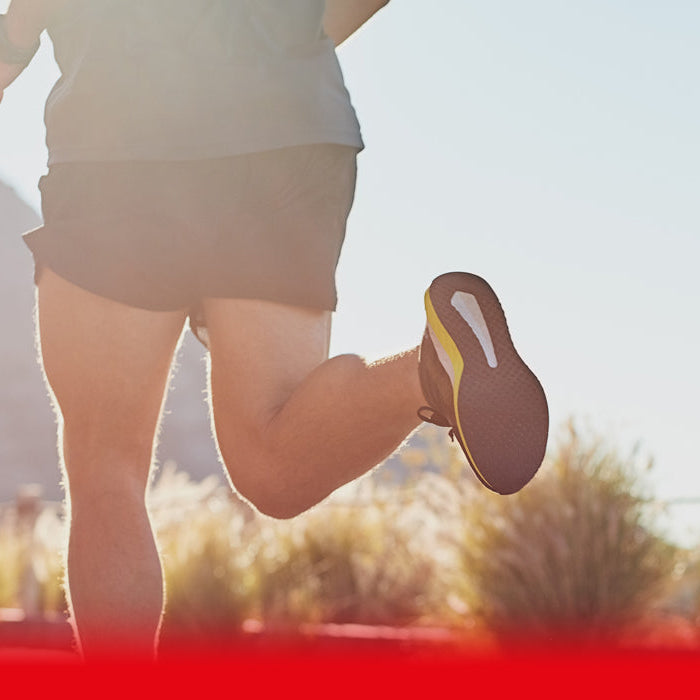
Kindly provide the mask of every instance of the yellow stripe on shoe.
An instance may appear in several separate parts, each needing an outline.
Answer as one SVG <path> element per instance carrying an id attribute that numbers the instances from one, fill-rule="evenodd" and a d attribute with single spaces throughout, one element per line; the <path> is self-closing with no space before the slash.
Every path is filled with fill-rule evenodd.
<path id="1" fill-rule="evenodd" d="M 493 488 L 479 469 L 470 451 L 462 429 L 459 413 L 458 399 L 460 382 L 464 371 L 464 361 L 456 344 L 440 320 L 438 315 L 433 306 L 428 289 L 425 293 L 424 299 L 427 319 L 429 325 L 448 357 L 453 368 L 454 376 L 452 385 L 453 391 L 453 406 L 456 423 L 455 427 L 459 434 L 460 439 L 466 455 L 471 465 L 487 486 Z"/>

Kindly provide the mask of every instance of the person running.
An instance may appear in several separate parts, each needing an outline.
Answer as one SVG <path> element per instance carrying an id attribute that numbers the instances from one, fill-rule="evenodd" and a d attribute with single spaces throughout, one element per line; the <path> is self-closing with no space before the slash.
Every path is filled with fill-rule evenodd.
<path id="1" fill-rule="evenodd" d="M 80 648 L 88 656 L 111 644 L 129 644 L 132 650 L 151 653 L 158 638 L 164 599 L 162 568 L 144 500 L 171 363 L 186 321 L 209 349 L 209 396 L 216 443 L 232 487 L 261 512 L 276 518 L 292 518 L 384 460 L 424 420 L 448 427 L 481 483 L 499 493 L 514 493 L 532 479 L 544 456 L 548 430 L 547 402 L 541 385 L 514 350 L 500 303 L 489 285 L 476 275 L 453 271 L 435 279 L 424 296 L 428 323 L 420 345 L 372 364 L 351 353 L 329 358 L 330 319 L 336 305 L 335 272 L 354 195 L 357 154 L 364 145 L 334 49 L 385 4 L 384 0 L 14 0 L 0 20 L 0 94 L 32 59 L 42 30 L 48 28 L 61 74 L 45 105 L 49 172 L 40 180 L 44 225 L 24 237 L 35 258 L 41 362 L 59 418 L 59 447 L 69 506 L 67 597 Z"/>

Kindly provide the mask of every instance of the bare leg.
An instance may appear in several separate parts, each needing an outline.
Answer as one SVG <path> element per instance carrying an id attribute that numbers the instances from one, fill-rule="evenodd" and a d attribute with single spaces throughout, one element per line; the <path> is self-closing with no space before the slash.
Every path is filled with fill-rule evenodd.
<path id="1" fill-rule="evenodd" d="M 127 307 L 92 294 L 73 285 L 46 269 L 42 273 L 38 291 L 39 329 L 43 365 L 59 411 L 59 441 L 67 479 L 70 513 L 70 530 L 68 556 L 69 603 L 83 651 L 86 655 L 127 643 L 135 653 L 153 653 L 163 602 L 163 584 L 160 563 L 144 502 L 155 435 L 172 357 L 184 322 L 184 312 L 151 312 Z"/>
<path id="2" fill-rule="evenodd" d="M 394 451 L 419 422 L 415 411 L 424 402 L 417 373 L 418 348 L 370 365 L 354 354 L 327 359 L 331 314 L 258 301 L 212 299 L 205 302 L 211 352 L 211 391 L 213 414 L 220 451 L 236 489 L 264 512 L 275 517 L 291 517 L 319 502 L 335 489 L 368 471 Z"/>

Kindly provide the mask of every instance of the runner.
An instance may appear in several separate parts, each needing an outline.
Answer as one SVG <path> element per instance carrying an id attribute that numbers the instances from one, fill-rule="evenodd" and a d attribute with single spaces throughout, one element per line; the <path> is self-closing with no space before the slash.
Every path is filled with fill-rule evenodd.
<path id="1" fill-rule="evenodd" d="M 186 320 L 210 350 L 210 402 L 217 445 L 234 489 L 263 513 L 279 518 L 294 517 L 382 461 L 424 420 L 449 427 L 478 478 L 495 492 L 512 493 L 527 483 L 542 462 L 548 431 L 547 404 L 539 383 L 514 350 L 498 299 L 485 281 L 468 273 L 450 273 L 435 280 L 425 295 L 427 323 L 421 346 L 371 364 L 354 354 L 328 358 L 331 315 L 336 305 L 335 271 L 354 194 L 357 154 L 363 147 L 359 126 L 333 49 L 385 4 L 387 0 L 13 0 L 0 22 L 0 95 L 35 55 L 41 30 L 48 27 L 61 75 L 46 104 L 49 171 L 40 183 L 44 225 L 25 236 L 35 258 L 41 360 L 59 417 L 59 444 L 69 504 L 68 599 L 82 650 L 88 656 L 108 644 L 128 643 L 133 650 L 152 653 L 164 607 L 161 564 L 144 501 L 170 365 Z"/>

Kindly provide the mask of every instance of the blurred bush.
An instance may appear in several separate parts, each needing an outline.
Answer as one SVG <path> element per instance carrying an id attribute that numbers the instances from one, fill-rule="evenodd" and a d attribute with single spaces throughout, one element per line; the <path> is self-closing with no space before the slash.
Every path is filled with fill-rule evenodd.
<path id="1" fill-rule="evenodd" d="M 199 630 L 236 629 L 250 615 L 253 571 L 249 554 L 251 545 L 244 542 L 245 518 L 240 505 L 214 476 L 195 484 L 185 472 L 177 472 L 173 464 L 166 464 L 162 474 L 149 493 L 151 519 L 156 530 L 165 576 L 167 624 L 183 634 L 194 634 Z"/>
<path id="2" fill-rule="evenodd" d="M 583 437 L 571 425 L 532 483 L 513 497 L 496 496 L 482 487 L 463 464 L 462 456 L 441 430 L 428 425 L 392 463 L 339 490 L 319 506 L 291 521 L 275 521 L 257 514 L 215 477 L 196 483 L 172 465 L 166 465 L 149 491 L 149 505 L 164 565 L 167 602 L 164 628 L 189 637 L 232 632 L 251 619 L 269 628 L 296 629 L 300 624 L 322 622 L 436 626 L 535 635 L 560 631 L 598 635 L 619 629 L 643 616 L 654 605 L 670 581 L 680 553 L 659 532 L 653 504 L 645 492 L 644 468 L 635 455 L 621 457 L 598 438 Z M 29 560 L 44 612 L 62 610 L 61 569 L 64 527 L 58 512 L 47 508 L 34 523 L 32 545 L 6 518 L 0 527 L 0 606 L 20 606 L 21 577 Z"/>
<path id="3" fill-rule="evenodd" d="M 13 520 L 9 511 L 6 511 L 0 521 L 0 607 L 9 608 L 17 607 L 21 566 L 21 550 L 22 546 L 20 540 L 16 535 Z"/>
<path id="4" fill-rule="evenodd" d="M 30 616 L 55 614 L 63 612 L 66 608 L 62 582 L 65 527 L 55 506 L 45 506 L 36 518 L 27 521 L 19 516 L 16 508 L 5 508 L 0 517 L 0 608 L 22 608 Z"/>
<path id="5" fill-rule="evenodd" d="M 410 489 L 365 479 L 342 489 L 323 504 L 291 521 L 275 521 L 260 515 L 216 483 L 194 485 L 184 474 L 166 470 L 151 491 L 152 512 L 166 573 L 167 609 L 165 627 L 183 632 L 208 634 L 238 626 L 245 620 L 258 620 L 271 629 L 296 629 L 300 624 L 319 622 L 382 624 L 416 624 L 437 620 L 446 595 L 439 569 L 440 561 L 429 541 L 440 532 L 423 517 L 425 509 L 410 497 Z"/>
<path id="6" fill-rule="evenodd" d="M 585 438 L 570 424 L 564 437 L 530 485 L 515 495 L 503 498 L 486 492 L 463 494 L 460 505 L 462 517 L 453 542 L 460 549 L 461 582 L 456 584 L 472 613 L 492 629 L 511 634 L 548 635 L 554 632 L 596 636 L 614 634 L 643 617 L 666 590 L 680 554 L 660 533 L 655 517 L 658 512 L 644 490 L 644 469 L 634 453 L 623 459 L 600 439 Z"/>
<path id="7" fill-rule="evenodd" d="M 372 507 L 335 503 L 313 510 L 304 517 L 290 523 L 264 523 L 264 544 L 256 561 L 260 582 L 258 615 L 261 619 L 285 626 L 306 622 L 356 623 L 392 625 L 416 624 L 435 611 L 441 598 L 434 593 L 440 572 L 428 549 L 421 547 L 415 529 L 420 524 L 403 516 L 396 504 L 376 492 L 377 499 Z"/>

